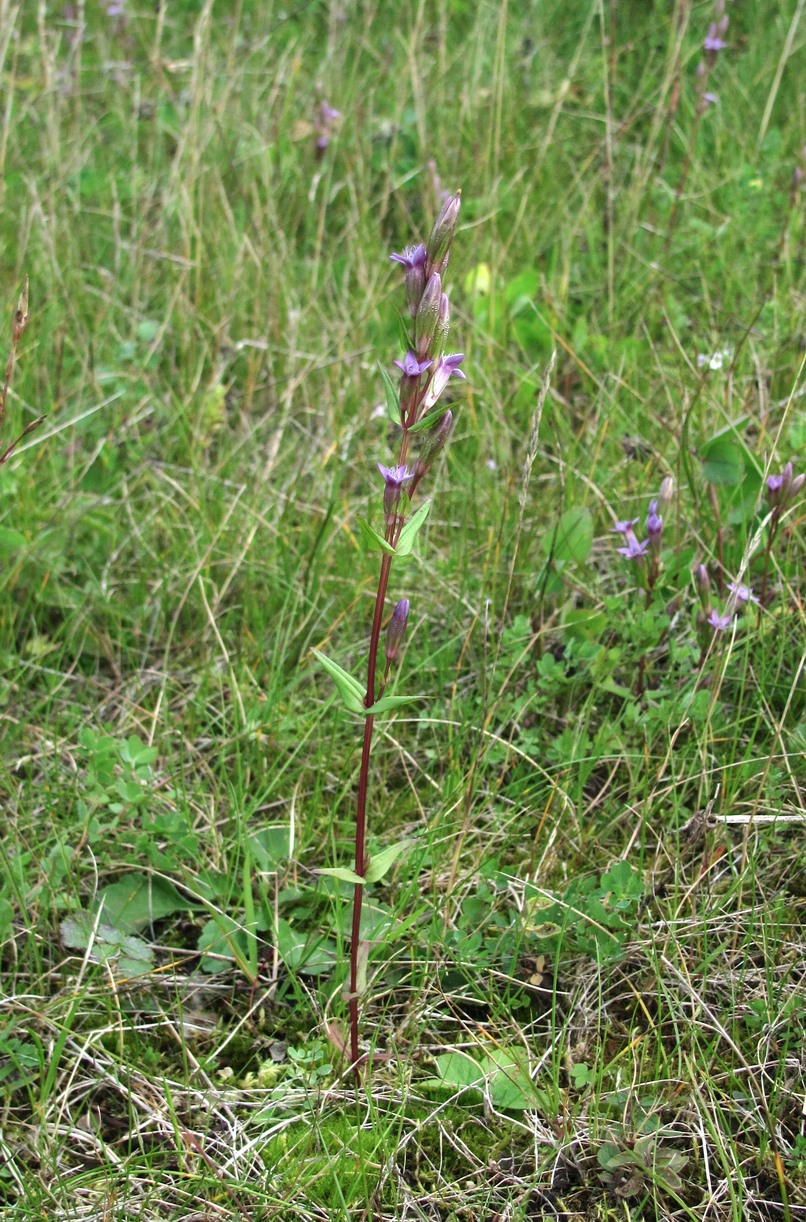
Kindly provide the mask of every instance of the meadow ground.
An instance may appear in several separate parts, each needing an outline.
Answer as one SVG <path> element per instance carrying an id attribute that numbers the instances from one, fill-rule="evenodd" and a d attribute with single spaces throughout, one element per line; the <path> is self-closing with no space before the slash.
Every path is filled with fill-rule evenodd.
<path id="1" fill-rule="evenodd" d="M 416 0 L 57 3 L 0 2 L 2 295 L 10 318 L 27 275 L 31 310 L 6 406 L 5 444 L 46 414 L 1 469 L 0 1208 L 14 1219 L 148 1219 L 721 1220 L 806 1218 L 804 532 L 805 207 L 804 0 L 745 0 L 720 11 L 693 0 Z M 342 1056 L 351 884 L 316 871 L 350 864 L 361 722 L 343 711 L 311 647 L 362 672 L 379 559 L 364 549 L 356 516 L 381 514 L 377 463 L 393 461 L 381 373 L 401 351 L 402 275 L 388 255 L 426 237 L 444 191 L 462 187 L 462 208 L 451 261 L 452 349 L 464 351 L 467 380 L 451 391 L 455 435 L 431 475 L 432 511 L 411 558 L 394 569 L 390 598 L 412 601 L 398 684 L 418 701 L 378 721 L 369 803 L 369 852 L 411 841 L 369 896 L 361 936 L 371 945 L 361 1035 L 375 1056 L 370 1080 L 357 1091 Z M 663 487 L 658 548 L 640 556 L 648 509 Z"/>

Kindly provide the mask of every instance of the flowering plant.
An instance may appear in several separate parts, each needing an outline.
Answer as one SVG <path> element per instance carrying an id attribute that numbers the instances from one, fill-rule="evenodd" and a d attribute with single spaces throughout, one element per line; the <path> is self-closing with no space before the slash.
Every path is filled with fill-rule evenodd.
<path id="1" fill-rule="evenodd" d="M 392 664 L 398 659 L 409 616 L 411 602 L 405 597 L 396 602 L 386 629 L 383 669 L 379 663 L 386 602 L 393 561 L 408 556 L 429 512 L 430 502 L 424 502 L 412 513 L 415 493 L 449 438 L 453 421 L 452 412 L 437 405 L 451 377 L 465 378 L 460 366 L 464 355 L 444 353 L 450 324 L 449 302 L 443 286 L 460 205 L 459 193 L 446 199 L 426 244 L 418 244 L 390 257 L 405 269 L 405 288 L 412 328 L 404 358 L 393 363 L 402 372 L 398 387 L 383 370 L 389 416 L 400 431 L 396 460 L 392 466 L 377 464 L 383 480 L 383 533 L 361 518 L 358 523 L 367 548 L 381 552 L 365 682 L 355 678 L 317 650 L 313 651 L 334 681 L 347 710 L 362 717 L 364 724 L 355 821 L 354 868 L 338 867 L 320 871 L 352 883 L 354 889 L 348 993 L 351 1062 L 357 1081 L 366 1062 L 359 1049 L 359 1002 L 365 990 L 369 945 L 361 942 L 361 916 L 364 886 L 383 878 L 407 844 L 393 845 L 370 858 L 366 850 L 367 810 L 374 718 L 408 701 L 410 697 L 385 695 Z M 419 441 L 418 454 L 412 455 L 414 444 Z"/>

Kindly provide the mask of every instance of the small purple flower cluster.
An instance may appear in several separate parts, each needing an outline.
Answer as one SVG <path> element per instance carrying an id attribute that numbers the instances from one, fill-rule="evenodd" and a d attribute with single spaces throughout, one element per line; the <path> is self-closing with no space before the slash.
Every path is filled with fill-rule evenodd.
<path id="1" fill-rule="evenodd" d="M 707 89 L 708 80 L 717 60 L 719 53 L 728 47 L 725 37 L 729 24 L 729 18 L 725 12 L 725 0 L 714 0 L 714 19 L 710 24 L 703 44 L 704 58 L 699 61 L 696 72 L 696 87 L 699 100 L 698 110 L 700 114 L 718 101 L 718 97 Z"/>
<path id="2" fill-rule="evenodd" d="M 792 461 L 788 461 L 781 474 L 768 476 L 766 481 L 767 499 L 776 521 L 794 500 L 806 481 L 806 475 L 802 474 L 794 477 Z"/>
<path id="3" fill-rule="evenodd" d="M 331 106 L 324 98 L 320 103 L 317 111 L 315 148 L 317 159 L 321 160 L 329 145 L 331 136 L 341 117 L 341 112 Z"/>
<path id="4" fill-rule="evenodd" d="M 697 629 L 703 656 L 714 635 L 726 631 L 742 608 L 751 603 L 758 605 L 760 600 L 747 585 L 739 582 L 729 582 L 728 587 L 729 596 L 722 611 L 717 610 L 712 604 L 710 579 L 706 566 L 700 563 L 692 572 L 700 606 L 697 616 Z"/>
<path id="5" fill-rule="evenodd" d="M 421 243 L 389 256 L 405 269 L 405 286 L 409 313 L 414 325 L 411 346 L 402 359 L 393 362 L 401 372 L 399 399 L 400 421 L 404 436 L 401 452 L 405 460 L 409 431 L 433 411 L 452 377 L 463 379 L 465 375 L 459 367 L 464 359 L 464 353 L 446 354 L 444 350 L 450 324 L 449 299 L 443 289 L 443 277 L 447 267 L 461 200 L 459 193 L 446 199 L 426 244 Z M 386 484 L 385 505 L 394 503 L 394 513 L 400 500 L 399 486 L 403 481 L 414 480 L 408 491 L 410 496 L 446 443 L 452 427 L 452 413 L 447 409 L 425 433 L 417 459 L 410 473 L 404 462 L 394 469 L 380 468 Z M 389 470 L 396 472 L 390 486 Z M 387 509 L 387 527 L 391 524 Z"/>
<path id="6" fill-rule="evenodd" d="M 663 480 L 658 498 L 651 501 L 645 525 L 647 537 L 639 542 L 634 529 L 639 519 L 619 521 L 611 529 L 611 533 L 621 534 L 625 544 L 616 550 L 625 558 L 636 561 L 636 575 L 639 586 L 650 594 L 657 580 L 661 567 L 661 561 L 663 526 L 663 518 L 661 510 L 671 502 L 674 486 L 671 477 L 667 477 Z"/>

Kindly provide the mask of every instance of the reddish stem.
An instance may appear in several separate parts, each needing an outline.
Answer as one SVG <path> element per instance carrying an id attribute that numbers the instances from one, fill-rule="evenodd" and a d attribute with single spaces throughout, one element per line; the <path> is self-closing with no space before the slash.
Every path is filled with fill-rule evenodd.
<path id="1" fill-rule="evenodd" d="M 360 926 L 364 885 L 356 883 L 354 887 L 350 958 L 349 1011 L 352 1068 L 357 1082 L 361 1079 L 359 1032 L 358 961 L 360 945 Z M 371 748 L 375 716 L 368 715 L 365 720 L 356 811 L 354 872 L 363 877 L 366 866 L 366 814 Z M 376 596 L 369 648 L 365 707 L 369 708 L 375 703 L 377 666 L 385 602 L 393 556 L 383 552 Z M 404 523 L 403 517 L 396 517 L 386 530 L 386 538 L 393 547 L 396 543 Z M 404 466 L 408 449 L 408 432 L 404 429 L 398 457 L 398 466 Z"/>

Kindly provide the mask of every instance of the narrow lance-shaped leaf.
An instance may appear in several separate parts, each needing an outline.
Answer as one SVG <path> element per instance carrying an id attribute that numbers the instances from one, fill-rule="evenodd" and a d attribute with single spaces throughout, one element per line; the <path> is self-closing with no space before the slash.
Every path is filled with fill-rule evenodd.
<path id="1" fill-rule="evenodd" d="M 408 432 L 413 433 L 426 429 L 434 425 L 443 418 L 447 410 L 442 404 L 411 426 L 409 427 Z"/>
<path id="2" fill-rule="evenodd" d="M 403 527 L 395 549 L 396 555 L 401 558 L 410 554 L 417 535 L 425 522 L 431 507 L 431 502 L 427 501 L 421 505 Z"/>
<path id="3" fill-rule="evenodd" d="M 387 413 L 392 423 L 399 426 L 401 423 L 401 417 L 398 390 L 391 376 L 383 366 L 379 365 L 380 372 L 384 383 L 386 400 Z"/>
<path id="4" fill-rule="evenodd" d="M 414 842 L 409 838 L 396 844 L 389 846 L 378 853 L 371 856 L 365 872 L 365 879 L 367 883 L 377 882 L 385 876 L 397 860 Z"/>
<path id="5" fill-rule="evenodd" d="M 332 660 L 315 648 L 311 649 L 320 663 L 332 678 L 336 686 L 343 703 L 350 712 L 364 714 L 366 710 L 364 703 L 365 690 L 357 680 Z"/>
<path id="6" fill-rule="evenodd" d="M 362 535 L 368 547 L 372 550 L 378 550 L 386 552 L 389 554 L 395 554 L 395 548 L 381 535 L 362 517 L 358 517 L 357 522 Z"/>
<path id="7" fill-rule="evenodd" d="M 364 885 L 366 880 L 349 868 L 343 867 L 334 867 L 330 868 L 321 868 L 316 871 L 317 874 L 333 877 L 340 881 L 351 883 L 355 885 Z"/>

